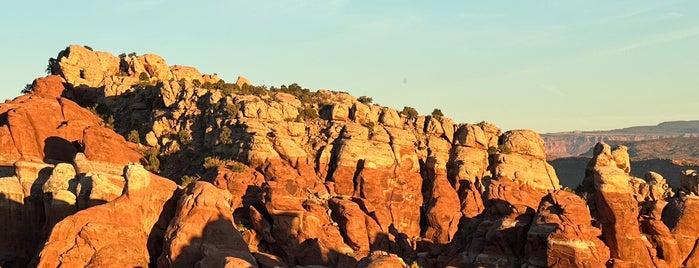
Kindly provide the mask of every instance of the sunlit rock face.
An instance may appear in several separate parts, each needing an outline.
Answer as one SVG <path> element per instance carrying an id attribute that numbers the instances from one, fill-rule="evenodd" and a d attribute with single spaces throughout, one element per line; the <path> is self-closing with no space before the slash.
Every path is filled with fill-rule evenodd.
<path id="1" fill-rule="evenodd" d="M 77 267 L 399 267 L 411 266 L 442 267 L 693 267 L 698 263 L 696 248 L 697 172 L 683 172 L 679 192 L 669 187 L 664 177 L 650 172 L 643 179 L 631 177 L 628 149 L 599 143 L 575 193 L 562 188 L 554 169 L 547 162 L 543 138 L 531 130 L 502 131 L 492 123 L 458 124 L 443 115 L 418 116 L 408 107 L 402 111 L 373 104 L 370 99 L 327 90 L 311 92 L 295 84 L 278 88 L 263 88 L 243 77 L 230 84 L 214 74 L 203 74 L 193 67 L 167 65 L 165 59 L 154 54 L 117 56 L 73 44 L 60 53 L 49 68 L 55 74 L 34 81 L 34 91 L 0 106 L 0 207 L 4 211 L 0 221 L 6 228 L 0 234 L 0 266 Z"/>

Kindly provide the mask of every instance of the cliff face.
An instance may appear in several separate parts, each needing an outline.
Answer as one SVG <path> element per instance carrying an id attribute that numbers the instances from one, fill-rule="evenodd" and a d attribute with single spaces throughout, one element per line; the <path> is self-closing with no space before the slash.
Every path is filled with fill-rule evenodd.
<path id="1" fill-rule="evenodd" d="M 544 267 L 601 266 L 611 260 L 673 265 L 690 258 L 686 252 L 696 235 L 687 230 L 686 217 L 654 218 L 639 223 L 630 208 L 669 199 L 663 177 L 649 176 L 646 183 L 629 177 L 628 152 L 600 150 L 586 173 L 584 199 L 562 190 L 556 173 L 547 162 L 543 139 L 531 130 L 504 131 L 489 123 L 457 124 L 447 117 L 412 116 L 386 107 L 364 103 L 347 93 L 327 91 L 311 92 L 296 85 L 271 88 L 256 87 L 242 77 L 235 85 L 185 66 L 168 66 L 158 55 L 117 56 L 72 45 L 60 53 L 50 69 L 57 75 L 37 80 L 34 92 L 0 105 L 0 184 L 0 218 L 7 227 L 0 234 L 0 264 L 4 267 L 41 266 L 121 267 L 125 266 L 276 267 L 318 265 L 328 267 L 401 267 L 412 263 L 427 267 L 518 266 Z M 659 244 L 677 241 L 661 232 L 666 223 L 682 218 L 670 229 L 686 238 L 679 249 L 663 245 L 663 254 L 655 254 L 647 245 L 634 242 L 645 239 Z M 692 209 L 691 199 L 676 200 L 678 210 Z M 692 189 L 692 173 L 687 173 L 684 186 Z M 602 216 L 620 220 L 596 225 Z M 140 162 L 160 177 L 131 162 Z M 94 111 L 105 123 L 79 104 Z"/>
<path id="2" fill-rule="evenodd" d="M 694 138 L 699 137 L 699 121 L 675 121 L 671 122 L 664 122 L 654 126 L 646 126 L 634 127 L 605 131 L 589 131 L 567 132 L 543 134 L 542 137 L 546 144 L 545 148 L 550 160 L 565 157 L 578 156 L 585 153 L 598 142 L 602 142 L 618 144 L 645 141 L 649 141 L 674 138 Z"/>

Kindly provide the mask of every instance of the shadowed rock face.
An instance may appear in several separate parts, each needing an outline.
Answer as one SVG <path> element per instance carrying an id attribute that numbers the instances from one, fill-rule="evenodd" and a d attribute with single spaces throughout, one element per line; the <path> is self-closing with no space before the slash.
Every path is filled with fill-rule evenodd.
<path id="1" fill-rule="evenodd" d="M 171 221 L 165 234 L 164 251 L 159 260 L 159 265 L 165 267 L 227 267 L 232 264 L 236 267 L 258 267 L 256 263 L 240 233 L 234 228 L 233 212 L 230 206 L 232 197 L 230 193 L 205 182 L 196 182 L 189 185 L 178 203 L 177 212 Z"/>
<path id="2" fill-rule="evenodd" d="M 427 267 L 575 267 L 626 266 L 657 267 L 695 266 L 699 259 L 695 246 L 699 235 L 693 214 L 698 207 L 695 172 L 685 172 L 678 196 L 660 175 L 649 172 L 643 179 L 631 177 L 628 153 L 623 146 L 614 150 L 604 144 L 597 145 L 577 194 L 562 190 L 555 172 L 546 162 L 543 139 L 529 129 L 503 132 L 491 123 L 457 124 L 447 117 L 408 117 L 391 108 L 363 103 L 346 93 L 328 91 L 308 92 L 296 85 L 268 91 L 252 85 L 249 80 L 239 78 L 239 85 L 227 84 L 214 75 L 203 75 L 190 66 L 169 66 L 156 54 L 120 57 L 72 45 L 60 53 L 52 69 L 57 74 L 34 82 L 37 91 L 0 105 L 0 210 L 0 223 L 9 228 L 0 233 L 0 265 L 11 267 L 37 266 L 116 267 L 132 266 L 187 267 L 279 267 L 291 266 L 356 267 L 403 267 L 412 263 Z M 159 159 L 161 178 L 132 163 L 142 161 L 141 151 L 149 150 L 151 164 Z M 93 106 L 101 115 L 113 115 L 116 132 L 104 127 L 101 119 L 77 104 Z M 117 132 L 126 135 L 134 130 L 144 145 L 129 144 Z M 173 181 L 192 181 L 188 186 L 177 187 Z"/>

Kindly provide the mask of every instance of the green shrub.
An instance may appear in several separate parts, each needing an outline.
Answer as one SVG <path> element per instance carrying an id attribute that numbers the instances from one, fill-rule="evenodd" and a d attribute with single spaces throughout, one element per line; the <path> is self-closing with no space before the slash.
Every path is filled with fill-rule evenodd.
<path id="1" fill-rule="evenodd" d="M 53 75 L 58 74 L 58 60 L 54 58 L 49 58 L 47 67 L 45 70 L 46 73 L 50 75 L 55 74 Z"/>
<path id="2" fill-rule="evenodd" d="M 402 109 L 401 114 L 405 116 L 409 119 L 415 119 L 418 117 L 418 113 L 415 108 L 407 106 L 404 106 L 403 111 Z"/>
<path id="3" fill-rule="evenodd" d="M 128 141 L 134 143 L 140 143 L 140 135 L 138 131 L 139 130 L 131 130 L 128 135 L 127 138 Z"/>
<path id="4" fill-rule="evenodd" d="M 139 80 L 142 81 L 149 81 L 149 75 L 145 72 L 141 72 L 139 75 Z"/>
<path id="5" fill-rule="evenodd" d="M 508 154 L 512 153 L 512 152 L 511 148 L 510 148 L 504 144 L 500 145 L 499 144 L 498 149 L 499 153 L 504 154 Z"/>
<path id="6" fill-rule="evenodd" d="M 432 112 L 431 114 L 433 118 L 439 119 L 444 116 L 444 115 L 440 109 L 435 108 Z"/>
<path id="7" fill-rule="evenodd" d="M 185 130 L 186 129 L 183 129 L 178 132 L 178 136 L 179 140 L 182 144 L 188 144 L 192 141 L 192 137 L 190 132 Z"/>
<path id="8" fill-rule="evenodd" d="M 497 153 L 498 149 L 496 147 L 492 146 L 488 148 L 487 151 L 488 155 L 492 155 Z"/>
<path id="9" fill-rule="evenodd" d="M 151 148 L 145 152 L 145 157 L 148 163 L 144 168 L 149 171 L 156 173 L 159 171 L 160 162 L 158 156 L 159 152 L 159 148 L 157 147 L 153 147 Z"/>
<path id="10" fill-rule="evenodd" d="M 185 187 L 191 183 L 199 179 L 197 177 L 185 175 L 181 179 L 180 186 Z"/>
<path id="11" fill-rule="evenodd" d="M 206 169 L 208 169 L 224 165 L 224 161 L 216 157 L 212 156 L 208 157 L 207 156 L 204 160 L 203 167 Z"/>
<path id="12" fill-rule="evenodd" d="M 217 140 L 219 144 L 233 144 L 233 134 L 230 128 L 226 127 L 223 127 L 223 128 L 219 134 L 219 136 Z"/>
<path id="13" fill-rule="evenodd" d="M 311 107 L 305 107 L 300 110 L 299 109 L 299 113 L 298 118 L 303 119 L 315 119 L 319 117 L 319 115 L 317 111 Z"/>
<path id="14" fill-rule="evenodd" d="M 247 166 L 244 164 L 239 162 L 235 162 L 235 163 L 229 166 L 226 166 L 232 171 L 238 173 L 244 172 Z"/>
<path id="15" fill-rule="evenodd" d="M 226 102 L 224 108 L 230 119 L 232 120 L 236 118 L 239 111 L 239 108 L 237 104 L 234 104 Z"/>
<path id="16" fill-rule="evenodd" d="M 360 96 L 357 100 L 362 103 L 368 105 L 372 103 L 373 99 L 370 97 L 364 96 Z"/>
<path id="17" fill-rule="evenodd" d="M 33 92 L 34 88 L 33 89 L 33 84 L 26 84 L 24 88 L 21 91 L 22 94 L 27 94 Z"/>

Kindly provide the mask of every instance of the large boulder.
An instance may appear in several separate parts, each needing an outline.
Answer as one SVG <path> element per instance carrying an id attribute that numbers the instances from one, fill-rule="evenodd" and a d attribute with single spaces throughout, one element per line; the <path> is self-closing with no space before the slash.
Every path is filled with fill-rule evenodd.
<path id="1" fill-rule="evenodd" d="M 526 253 L 528 264 L 540 267 L 604 267 L 610 255 L 609 250 L 605 244 L 598 237 L 602 234 L 601 230 L 590 225 L 592 218 L 584 200 L 574 194 L 561 190 L 549 194 L 542 199 L 531 227 L 527 233 Z"/>
<path id="2" fill-rule="evenodd" d="M 521 184 L 527 184 L 532 186 L 532 188 L 543 190 L 555 190 L 561 188 L 557 175 L 553 167 L 546 162 L 546 158 L 543 141 L 538 134 L 530 130 L 512 130 L 503 134 L 499 146 L 500 150 L 494 157 L 494 162 L 491 167 L 491 171 L 494 177 L 505 177 L 515 181 Z"/>
<path id="3" fill-rule="evenodd" d="M 61 266 L 82 267 L 110 267 L 137 266 L 146 267 L 159 256 L 162 249 L 162 234 L 172 216 L 169 211 L 173 211 L 173 198 L 177 187 L 172 181 L 151 174 L 138 165 L 129 165 L 124 170 L 126 185 L 124 193 L 114 201 L 98 206 L 83 210 L 66 218 L 54 227 L 43 249 L 39 255 L 38 267 L 57 267 Z"/>
<path id="4" fill-rule="evenodd" d="M 179 201 L 176 214 L 171 221 L 165 234 L 164 251 L 158 261 L 159 265 L 165 267 L 257 267 L 257 263 L 251 254 L 240 232 L 236 229 L 230 205 L 232 196 L 227 191 L 219 189 L 207 182 L 195 182 L 189 184 Z"/>

